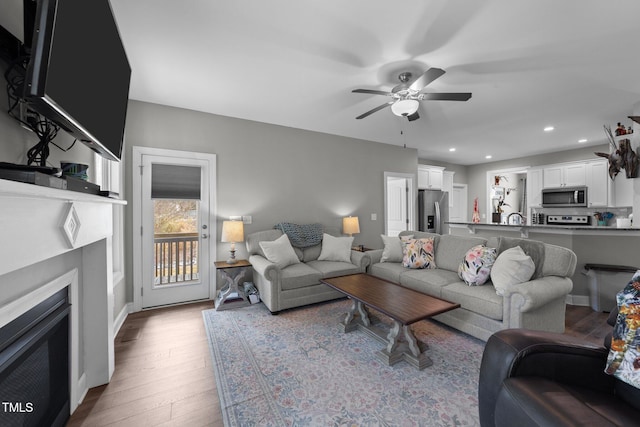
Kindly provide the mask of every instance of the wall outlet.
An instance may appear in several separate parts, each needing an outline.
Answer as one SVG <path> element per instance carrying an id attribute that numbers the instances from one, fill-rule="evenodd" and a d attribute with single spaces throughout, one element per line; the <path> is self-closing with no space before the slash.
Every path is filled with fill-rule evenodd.
<path id="1" fill-rule="evenodd" d="M 244 224 L 252 224 L 252 216 L 248 215 L 244 216 L 242 216 L 242 220 Z"/>
<path id="2" fill-rule="evenodd" d="M 376 213 L 372 213 L 371 215 L 371 219 L 372 221 L 376 221 L 377 219 L 377 215 Z"/>

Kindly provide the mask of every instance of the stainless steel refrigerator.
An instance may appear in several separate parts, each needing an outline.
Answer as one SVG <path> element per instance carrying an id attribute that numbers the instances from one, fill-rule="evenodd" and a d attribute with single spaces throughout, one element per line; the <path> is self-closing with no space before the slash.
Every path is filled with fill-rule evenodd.
<path id="1" fill-rule="evenodd" d="M 419 190 L 418 197 L 418 205 L 419 231 L 426 231 L 439 234 L 449 234 L 449 227 L 446 223 L 449 219 L 449 210 L 448 193 L 440 190 Z"/>

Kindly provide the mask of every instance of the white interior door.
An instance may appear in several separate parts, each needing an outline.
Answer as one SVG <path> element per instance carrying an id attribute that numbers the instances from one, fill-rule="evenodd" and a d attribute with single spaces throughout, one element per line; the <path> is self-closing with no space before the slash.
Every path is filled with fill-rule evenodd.
<path id="1" fill-rule="evenodd" d="M 411 229 L 413 221 L 413 207 L 412 198 L 408 196 L 413 193 L 413 177 L 385 174 L 385 234 L 391 236 L 396 236 L 402 231 Z"/>
<path id="2" fill-rule="evenodd" d="M 201 158 L 195 153 L 186 153 L 160 150 L 164 153 L 140 153 L 139 209 L 140 233 L 140 273 L 135 276 L 140 278 L 140 309 L 203 299 L 212 298 L 215 287 L 212 260 L 215 256 L 215 222 L 211 225 L 210 218 L 214 218 L 213 185 L 212 175 L 215 170 L 215 159 Z"/>

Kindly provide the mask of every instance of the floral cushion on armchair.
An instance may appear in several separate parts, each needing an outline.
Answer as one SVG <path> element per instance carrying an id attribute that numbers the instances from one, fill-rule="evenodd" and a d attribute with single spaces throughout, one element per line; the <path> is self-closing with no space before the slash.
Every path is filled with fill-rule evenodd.
<path id="1" fill-rule="evenodd" d="M 432 269 L 436 268 L 434 257 L 434 238 L 411 239 L 402 240 L 403 250 L 403 266 L 414 269 L 423 269 L 427 268 Z"/>
<path id="2" fill-rule="evenodd" d="M 478 245 L 468 250 L 458 269 L 458 275 L 468 286 L 477 286 L 485 284 L 490 277 L 491 269 L 497 257 L 497 249 L 484 246 L 485 245 Z"/>
<path id="3" fill-rule="evenodd" d="M 635 387 L 640 389 L 640 270 L 638 270 L 625 288 L 617 294 L 618 314 L 614 328 L 605 372 Z"/>

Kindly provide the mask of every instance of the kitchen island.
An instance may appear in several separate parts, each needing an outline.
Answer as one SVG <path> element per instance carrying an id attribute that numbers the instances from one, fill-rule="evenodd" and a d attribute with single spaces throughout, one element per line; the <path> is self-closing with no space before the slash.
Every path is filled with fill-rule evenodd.
<path id="1" fill-rule="evenodd" d="M 486 238 L 504 236 L 536 240 L 568 248 L 574 251 L 577 257 L 577 263 L 576 270 L 572 279 L 574 287 L 566 302 L 576 305 L 589 305 L 589 287 L 584 265 L 589 264 L 602 264 L 636 266 L 640 268 L 640 253 L 638 249 L 640 242 L 640 228 L 618 228 L 614 226 L 556 225 L 516 225 L 458 222 L 448 222 L 450 234 L 459 235 L 467 235 L 471 233 Z M 627 283 L 620 283 L 621 290 Z"/>

